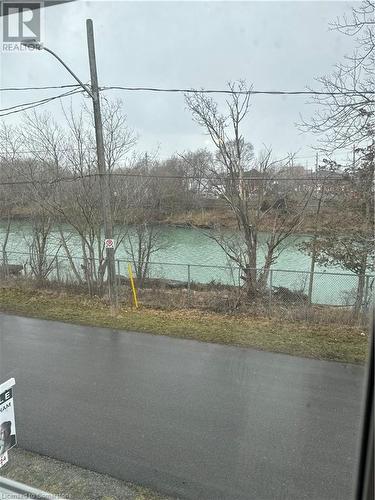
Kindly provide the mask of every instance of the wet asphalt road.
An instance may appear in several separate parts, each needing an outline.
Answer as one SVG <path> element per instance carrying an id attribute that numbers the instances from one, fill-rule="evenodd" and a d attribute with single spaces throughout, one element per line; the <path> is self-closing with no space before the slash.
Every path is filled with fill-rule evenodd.
<path id="1" fill-rule="evenodd" d="M 24 448 L 157 489 L 162 492 L 188 499 L 258 500 L 284 499 L 345 500 L 350 498 L 356 459 L 363 368 L 356 366 L 298 358 L 248 349 L 215 345 L 135 333 L 71 325 L 0 314 L 0 382 L 15 376 L 15 400 L 19 445 Z"/>

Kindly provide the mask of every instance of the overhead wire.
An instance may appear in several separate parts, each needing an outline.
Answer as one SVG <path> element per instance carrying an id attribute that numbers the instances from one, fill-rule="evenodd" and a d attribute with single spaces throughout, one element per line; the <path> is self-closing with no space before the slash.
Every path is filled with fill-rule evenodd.
<path id="1" fill-rule="evenodd" d="M 290 157 L 290 161 L 294 163 L 296 163 L 300 161 L 300 160 L 311 159 L 316 159 L 316 154 L 306 155 L 295 155 L 291 154 Z M 41 154 L 47 152 L 44 150 L 32 149 L 34 150 L 20 150 L 15 153 L 21 155 L 30 154 Z M 59 153 L 70 152 L 73 150 L 70 148 L 59 148 L 57 152 Z M 6 152 L 0 152 L 0 157 L 6 155 Z M 93 145 L 92 150 L 96 150 L 95 145 L 94 147 Z M 344 159 L 346 158 L 342 157 L 342 161 L 346 160 Z M 326 158 L 324 155 L 322 156 Z M 294 166 L 298 166 L 300 165 L 296 165 Z M 339 161 L 338 159 L 335 160 Z"/>
<path id="2" fill-rule="evenodd" d="M 172 88 L 150 87 L 105 86 L 101 86 L 100 91 L 114 90 L 131 91 L 174 93 L 195 94 L 213 94 L 236 95 L 313 95 L 330 96 L 345 95 L 354 97 L 360 95 L 375 95 L 375 91 L 366 91 L 359 93 L 354 90 L 348 90 L 344 92 L 332 92 L 308 90 L 255 90 L 251 89 L 245 90 L 221 89 L 212 89 Z M 46 104 L 54 100 L 85 91 L 77 84 L 64 84 L 61 85 L 0 88 L 0 92 L 57 89 L 70 88 L 71 90 L 65 93 L 35 101 L 20 104 L 6 108 L 0 109 L 0 117 L 2 117 L 21 112 Z"/>
<path id="3" fill-rule="evenodd" d="M 54 100 L 74 95 L 80 93 L 84 92 L 83 89 L 76 88 L 67 92 L 57 95 L 35 101 L 20 104 L 6 108 L 0 109 L 0 117 L 6 116 L 14 114 L 38 107 L 42 105 L 46 104 Z"/>
<path id="4" fill-rule="evenodd" d="M 190 175 L 167 175 L 149 174 L 126 172 L 128 173 L 122 172 L 98 173 L 93 173 L 67 177 L 57 177 L 49 180 L 45 179 L 41 180 L 10 181 L 4 180 L 0 180 L 0 186 L 19 185 L 33 185 L 38 184 L 45 185 L 61 182 L 73 182 L 80 180 L 108 175 L 110 177 L 141 178 L 146 178 L 164 180 L 187 180 L 210 181 L 226 181 L 230 182 L 234 180 L 240 181 L 240 178 L 232 179 L 226 176 L 202 176 L 202 177 Z M 316 172 L 310 176 L 288 177 L 282 177 L 274 176 L 270 177 L 262 176 L 245 177 L 241 180 L 245 182 L 264 181 L 274 182 L 283 181 L 315 181 L 319 180 Z M 350 177 L 342 175 L 341 179 L 336 176 L 328 176 L 324 177 L 324 181 L 348 181 Z"/>
<path id="5" fill-rule="evenodd" d="M 334 92 L 318 91 L 309 90 L 297 91 L 293 90 L 289 91 L 279 90 L 242 90 L 220 89 L 207 89 L 177 88 L 144 87 L 107 86 L 101 86 L 101 90 L 113 90 L 136 91 L 161 92 L 170 93 L 217 94 L 242 95 L 323 95 L 327 96 L 348 95 L 352 95 L 352 96 L 369 94 L 371 95 L 375 94 L 375 91 L 370 91 L 370 90 L 359 93 L 356 91 Z"/>
<path id="6" fill-rule="evenodd" d="M 355 90 L 347 90 L 342 92 L 306 90 L 258 90 L 254 89 L 244 90 L 220 89 L 207 89 L 203 88 L 199 89 L 189 88 L 179 88 L 139 86 L 130 86 L 113 85 L 109 86 L 101 86 L 99 90 L 118 90 L 142 92 L 184 93 L 216 94 L 249 95 L 314 95 L 331 96 L 346 95 L 350 96 L 365 95 L 374 95 L 375 91 L 367 90 L 359 92 Z M 23 87 L 16 87 L 0 88 L 0 92 L 13 91 L 42 90 L 64 88 L 76 88 L 80 86 L 77 84 L 68 84 L 64 85 L 45 86 Z"/>
<path id="7" fill-rule="evenodd" d="M 137 87 L 111 86 L 102 86 L 99 90 L 113 90 L 136 91 L 164 92 L 173 93 L 203 93 L 208 94 L 215 93 L 224 94 L 257 95 L 261 94 L 266 95 L 340 95 L 344 93 L 338 92 L 327 92 L 307 90 L 301 91 L 284 91 L 278 90 L 274 91 L 258 90 L 235 90 L 227 89 L 223 90 L 219 89 L 199 89 L 201 90 L 178 88 Z M 65 85 L 22 87 L 16 87 L 0 88 L 0 92 L 11 91 L 17 91 L 38 90 L 70 88 L 68 92 L 42 99 L 16 105 L 6 108 L 0 109 L 0 118 L 6 116 L 13 114 L 18 113 L 44 105 L 52 101 L 84 92 L 84 90 L 77 84 L 67 84 Z M 359 95 L 356 91 L 345 91 L 345 95 Z M 367 91 L 360 94 L 375 94 L 375 91 Z M 298 156 L 294 158 L 298 162 Z M 301 156 L 300 159 L 305 158 L 310 158 Z"/>
<path id="8" fill-rule="evenodd" d="M 38 90 L 59 89 L 69 88 L 80 87 L 80 85 L 78 84 L 67 84 L 63 85 L 46 86 L 22 87 L 16 87 L 0 88 L 0 92 L 13 91 L 23 91 Z"/>

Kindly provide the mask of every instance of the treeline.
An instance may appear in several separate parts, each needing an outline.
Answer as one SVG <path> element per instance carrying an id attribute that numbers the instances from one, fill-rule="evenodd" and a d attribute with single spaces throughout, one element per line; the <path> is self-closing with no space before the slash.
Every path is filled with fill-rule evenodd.
<path id="1" fill-rule="evenodd" d="M 103 101 L 103 126 L 106 170 L 110 175 L 110 210 L 113 221 L 117 221 L 116 245 L 125 244 L 125 250 L 133 261 L 139 279 L 145 278 L 151 255 L 162 245 L 155 221 L 159 215 L 177 214 L 210 203 L 222 203 L 236 222 L 233 230 L 217 226 L 210 235 L 225 254 L 228 261 L 239 269 L 243 285 L 242 301 L 260 301 L 267 291 L 270 270 L 288 243 L 290 236 L 302 227 L 307 213 L 313 211 L 314 219 L 312 240 L 300 249 L 312 256 L 308 300 L 310 304 L 315 264 L 338 265 L 358 275 L 354 312 L 358 315 L 363 299 L 366 273 L 374 270 L 374 205 L 375 107 L 371 92 L 374 87 L 375 47 L 372 18 L 374 2 L 366 0 L 361 5 L 352 9 L 352 19 L 338 21 L 337 29 L 344 36 L 357 36 L 356 53 L 337 64 L 333 73 L 318 79 L 321 92 L 316 94 L 317 113 L 301 125 L 302 130 L 318 134 L 324 160 L 314 173 L 290 167 L 292 158 L 274 158 L 271 147 L 255 152 L 250 140 L 243 135 L 243 124 L 250 114 L 251 85 L 241 81 L 229 84 L 229 94 L 223 107 L 202 90 L 185 95 L 186 105 L 194 121 L 210 138 L 212 150 L 200 150 L 176 155 L 166 160 L 133 153 L 137 139 L 128 125 L 120 102 Z M 32 236 L 29 241 L 31 267 L 36 278 L 44 280 L 52 270 L 45 257 L 51 246 L 52 227 L 58 228 L 59 237 L 55 243 L 55 251 L 64 250 L 77 281 L 88 283 L 90 293 L 104 293 L 106 264 L 102 231 L 102 200 L 97 169 L 93 122 L 90 111 L 84 107 L 77 112 L 65 109 L 65 124 L 57 124 L 50 115 L 34 113 L 26 116 L 20 126 L 2 124 L 0 135 L 0 217 L 7 221 L 2 246 L 2 265 L 6 266 L 10 229 L 15 212 L 27 213 L 32 227 Z M 63 226 L 79 237 L 84 264 L 77 267 L 70 244 L 70 238 Z M 330 159 L 334 153 L 352 151 L 353 157 L 347 164 L 339 165 Z M 260 253 L 259 235 L 266 222 L 268 229 L 264 252 Z M 332 212 L 330 220 L 323 219 L 322 214 L 328 206 Z M 129 223 L 135 228 L 136 240 L 129 236 Z M 342 226 L 349 227 L 346 234 L 342 234 Z"/>
<path id="2" fill-rule="evenodd" d="M 372 150 L 358 152 L 358 163 L 348 168 L 326 159 L 315 172 L 293 165 L 293 157 L 275 159 L 270 148 L 255 154 L 253 147 L 238 133 L 234 138 L 215 125 L 219 118 L 212 114 L 213 107 L 204 95 L 198 93 L 188 102 L 194 115 L 197 109 L 216 139 L 214 152 L 204 149 L 180 153 L 162 161 L 154 155 L 135 153 L 136 139 L 128 127 L 121 102 L 103 102 L 106 168 L 109 175 L 111 215 L 116 227 L 115 238 L 117 249 L 121 244 L 133 264 L 140 284 L 147 277 L 149 259 L 165 244 L 156 223 L 167 217 L 197 209 L 226 209 L 235 224 L 233 230 L 217 225 L 211 236 L 226 254 L 229 262 L 241 270 L 244 296 L 251 300 L 266 292 L 270 269 L 286 246 L 290 235 L 299 230 L 307 215 L 315 221 L 313 240 L 300 248 L 311 255 L 313 263 L 339 264 L 361 276 L 368 272 L 371 253 L 368 235 L 371 230 L 373 162 Z M 103 235 L 102 202 L 90 114 L 86 109 L 77 116 L 71 109 L 64 126 L 59 126 L 50 115 L 36 113 L 25 116 L 24 123 L 17 127 L 1 124 L 0 192 L 0 217 L 4 220 L 5 231 L 1 243 L 2 265 L 5 269 L 8 261 L 7 253 L 13 220 L 21 215 L 30 222 L 31 231 L 26 236 L 29 254 L 28 264 L 34 277 L 42 283 L 55 269 L 54 257 L 60 252 L 65 253 L 76 282 L 88 284 L 90 293 L 104 293 L 106 269 Z M 229 104 L 228 116 L 234 129 L 239 128 L 241 117 L 236 108 L 248 111 L 248 97 L 234 93 Z M 328 207 L 331 213 L 330 225 L 343 227 L 343 213 L 350 227 L 358 230 L 344 239 L 323 222 L 322 214 Z M 258 235 L 265 225 L 269 228 L 265 261 L 260 267 Z M 78 234 L 83 263 L 77 263 L 71 242 Z M 366 240 L 366 259 L 361 249 Z"/>

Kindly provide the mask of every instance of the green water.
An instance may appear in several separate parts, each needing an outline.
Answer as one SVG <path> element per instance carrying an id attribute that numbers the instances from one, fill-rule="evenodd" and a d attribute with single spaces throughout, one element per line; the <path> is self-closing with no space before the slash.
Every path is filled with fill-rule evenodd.
<path id="1" fill-rule="evenodd" d="M 239 282 L 238 270 L 228 268 L 228 262 L 225 253 L 216 242 L 209 238 L 210 231 L 187 228 L 177 228 L 166 226 L 160 228 L 162 244 L 162 248 L 151 257 L 153 263 L 150 267 L 150 276 L 187 281 L 189 273 L 192 281 L 207 283 L 212 281 L 235 284 Z M 273 267 L 272 278 L 272 286 L 286 286 L 291 289 L 302 289 L 307 290 L 308 282 L 308 276 L 305 272 L 310 270 L 310 258 L 298 250 L 298 244 L 306 240 L 307 236 L 298 235 L 288 238 L 280 255 Z M 327 268 L 316 266 L 317 273 L 314 280 L 313 299 L 314 303 L 333 304 L 345 304 L 348 295 L 356 286 L 357 278 L 346 271 L 337 267 L 333 268 Z M 31 236 L 31 226 L 25 223 L 17 222 L 12 226 L 7 249 L 9 254 L 9 263 L 26 263 Z M 72 253 L 76 258 L 79 269 L 79 260 L 82 254 L 80 241 L 77 235 L 71 233 L 66 225 L 65 235 L 69 235 L 69 247 Z M 126 275 L 127 256 L 123 243 L 116 253 L 116 258 L 120 260 L 117 267 L 120 274 Z M 49 251 L 53 255 L 58 245 L 59 235 L 57 231 L 53 231 Z M 264 259 L 264 243 L 268 235 L 262 234 L 259 239 L 260 246 L 259 253 L 259 267 Z M 0 224 L 0 245 L 3 240 L 5 231 L 5 224 Z M 60 248 L 59 253 L 61 257 L 60 262 L 64 262 L 64 250 Z M 227 268 L 221 269 L 214 266 L 222 266 Z"/>

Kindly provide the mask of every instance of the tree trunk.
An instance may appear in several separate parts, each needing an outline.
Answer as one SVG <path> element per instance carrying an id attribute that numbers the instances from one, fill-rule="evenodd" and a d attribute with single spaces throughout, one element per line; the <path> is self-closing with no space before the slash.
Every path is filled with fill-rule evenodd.
<path id="1" fill-rule="evenodd" d="M 316 260 L 316 244 L 319 227 L 319 217 L 322 205 L 325 192 L 325 186 L 323 183 L 321 190 L 320 196 L 318 202 L 317 210 L 315 216 L 313 243 L 311 258 L 310 271 L 308 293 L 308 298 L 307 302 L 309 308 L 312 302 L 312 297 L 314 277 L 315 268 Z"/>
<path id="2" fill-rule="evenodd" d="M 83 238 L 81 238 L 82 259 L 83 261 L 83 268 L 85 280 L 88 288 L 88 292 L 91 297 L 93 294 L 92 279 L 91 260 L 87 258 L 86 250 L 85 246 L 85 242 Z"/>
<path id="3" fill-rule="evenodd" d="M 83 283 L 80 275 L 75 265 L 69 249 L 66 242 L 65 236 L 62 231 L 61 227 L 59 227 L 59 231 L 62 245 L 64 249 L 66 254 L 72 270 L 79 284 Z"/>
<path id="4" fill-rule="evenodd" d="M 310 307 L 312 303 L 312 296 L 313 288 L 314 276 L 316 260 L 316 245 L 317 235 L 315 232 L 313 239 L 313 244 L 311 256 L 310 269 L 309 281 L 308 292 L 308 297 L 307 301 L 308 307 Z"/>
<path id="5" fill-rule="evenodd" d="M 8 216 L 7 224 L 4 241 L 2 247 L 2 258 L 3 264 L 2 262 L 4 275 L 7 278 L 9 274 L 8 271 L 8 257 L 6 249 L 9 238 L 11 223 L 11 218 L 9 213 Z"/>
<path id="6" fill-rule="evenodd" d="M 262 270 L 258 280 L 258 290 L 262 292 L 266 290 L 267 285 L 271 266 L 273 262 L 274 247 L 274 243 L 272 240 L 270 243 Z"/>
<path id="7" fill-rule="evenodd" d="M 366 277 L 366 273 L 367 255 L 364 255 L 362 259 L 361 271 L 358 275 L 358 283 L 357 287 L 356 298 L 354 306 L 354 315 L 356 318 L 358 317 L 362 307 L 363 302 L 365 285 Z"/>
<path id="8" fill-rule="evenodd" d="M 256 246 L 251 248 L 250 249 L 248 245 L 248 258 L 249 266 L 244 270 L 245 272 L 246 294 L 248 299 L 253 299 L 257 296 L 258 292 L 257 279 L 257 267 L 256 269 L 257 261 L 257 251 Z"/>

